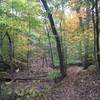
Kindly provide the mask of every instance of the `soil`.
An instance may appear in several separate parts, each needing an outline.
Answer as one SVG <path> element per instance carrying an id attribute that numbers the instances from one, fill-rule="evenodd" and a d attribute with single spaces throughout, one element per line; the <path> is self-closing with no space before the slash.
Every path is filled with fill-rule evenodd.
<path id="1" fill-rule="evenodd" d="M 55 88 L 47 94 L 49 99 L 50 100 L 100 100 L 100 75 L 96 70 L 97 69 L 88 69 L 84 71 L 82 69 L 76 76 L 74 80 L 72 77 L 67 77 L 58 85 L 59 86 Z"/>
<path id="2" fill-rule="evenodd" d="M 38 57 L 37 59 L 34 59 L 30 61 L 29 66 L 26 70 L 26 68 L 22 70 L 16 71 L 18 72 L 13 73 L 13 77 L 16 78 L 20 77 L 21 78 L 25 78 L 34 77 L 38 79 L 36 80 L 22 80 L 14 82 L 13 86 L 15 87 L 12 89 L 18 90 L 23 89 L 27 86 L 29 86 L 34 85 L 38 91 L 43 92 L 44 96 L 48 97 L 46 98 L 48 99 L 44 99 L 44 97 L 40 95 L 32 99 L 35 100 L 100 100 L 100 74 L 97 72 L 95 67 L 93 66 L 86 70 L 83 70 L 82 67 L 76 66 L 72 66 L 68 68 L 66 72 L 67 76 L 60 82 L 58 83 L 54 83 L 54 81 L 50 79 L 48 79 L 48 72 L 52 70 L 53 70 L 50 66 L 51 63 L 49 59 L 48 58 L 48 62 L 44 62 L 43 64 L 43 59 L 42 59 Z M 46 89 L 44 88 L 49 87 L 49 89 L 47 90 Z M 12 99 L 4 99 L 7 100 L 14 100 Z M 27 99 L 20 99 L 23 100 L 29 100 Z M 44 92 L 45 90 L 46 90 L 46 92 Z M 4 100 L 2 99 L 0 99 L 0 100 Z"/>

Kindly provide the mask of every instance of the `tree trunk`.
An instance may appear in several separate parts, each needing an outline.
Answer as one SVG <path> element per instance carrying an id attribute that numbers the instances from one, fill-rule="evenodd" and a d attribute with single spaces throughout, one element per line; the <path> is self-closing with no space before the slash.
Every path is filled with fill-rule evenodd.
<path id="1" fill-rule="evenodd" d="M 12 61 L 13 53 L 11 52 L 13 52 L 12 48 L 13 50 L 12 42 L 10 37 L 7 31 L 6 34 L 6 35 L 8 39 L 9 43 L 9 58 L 11 63 Z"/>
<path id="2" fill-rule="evenodd" d="M 2 37 L 0 40 L 0 62 L 4 61 L 3 60 L 2 51 Z"/>
<path id="3" fill-rule="evenodd" d="M 65 70 L 64 63 L 64 59 L 61 47 L 60 38 L 57 32 L 54 22 L 52 15 L 50 12 L 49 8 L 47 4 L 46 0 L 41 0 L 41 2 L 42 2 L 45 9 L 47 13 L 50 23 L 52 31 L 55 37 L 57 48 L 59 58 L 60 66 L 60 70 L 62 77 L 62 79 L 65 75 Z"/>
<path id="4" fill-rule="evenodd" d="M 95 5 L 93 1 L 92 8 L 92 19 L 93 25 L 94 37 L 94 60 L 97 67 L 97 63 L 96 50 L 96 38 L 95 25 L 95 16 L 94 9 L 94 5 Z"/>
<path id="5" fill-rule="evenodd" d="M 99 0 L 95 0 L 97 1 L 93 1 L 92 4 L 92 17 L 94 29 L 94 55 L 96 66 L 100 72 L 100 55 L 99 52 L 100 54 L 99 50 L 100 52 L 99 47 L 99 13 L 98 8 L 99 10 L 98 5 Z M 95 13 L 94 11 L 95 8 Z"/>
<path id="6" fill-rule="evenodd" d="M 96 23 L 95 27 L 96 33 L 96 49 L 97 53 L 96 51 L 97 58 L 97 62 L 98 66 L 97 66 L 100 71 L 100 58 L 99 45 L 99 13 L 98 8 L 99 10 L 98 5 L 99 0 L 96 0 L 95 3 L 95 7 L 96 13 L 95 11 L 96 19 Z"/>
<path id="7" fill-rule="evenodd" d="M 83 69 L 86 69 L 88 68 L 87 64 L 88 66 L 88 59 L 87 61 L 88 57 L 88 43 L 86 38 L 85 37 L 84 35 L 84 47 L 85 51 L 84 49 L 84 55 L 82 55 L 82 60 L 81 58 L 82 62 L 82 66 L 85 68 Z M 80 27 L 82 32 L 84 32 L 84 29 L 83 20 L 81 16 L 79 16 L 79 21 Z M 80 7 L 81 9 L 80 5 L 76 10 L 76 11 L 79 15 L 80 11 Z M 80 40 L 80 42 L 81 42 L 81 41 Z"/>
<path id="8" fill-rule="evenodd" d="M 54 57 L 53 59 L 53 54 L 51 42 L 50 35 L 48 28 L 46 27 L 47 34 L 48 38 L 49 46 L 51 58 L 52 64 L 51 66 L 54 67 L 54 59 L 53 61 Z"/>

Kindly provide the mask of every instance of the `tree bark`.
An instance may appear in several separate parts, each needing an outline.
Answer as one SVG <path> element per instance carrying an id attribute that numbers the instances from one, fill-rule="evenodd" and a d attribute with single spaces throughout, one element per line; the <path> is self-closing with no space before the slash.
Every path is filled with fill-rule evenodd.
<path id="1" fill-rule="evenodd" d="M 13 52 L 12 48 L 13 50 L 12 42 L 9 34 L 8 33 L 7 31 L 6 34 L 6 35 L 8 39 L 9 43 L 9 58 L 11 62 L 12 60 L 13 53 L 11 52 Z"/>
<path id="2" fill-rule="evenodd" d="M 95 7 L 96 13 L 95 11 L 96 19 L 96 23 L 95 27 L 96 31 L 96 45 L 97 53 L 96 51 L 97 59 L 98 66 L 97 66 L 100 71 L 100 56 L 99 43 L 99 13 L 98 8 L 99 10 L 98 5 L 99 0 L 96 0 L 95 3 Z"/>
<path id="3" fill-rule="evenodd" d="M 100 56 L 99 43 L 99 13 L 98 8 L 99 10 L 98 4 L 99 0 L 93 1 L 95 0 L 93 0 L 92 5 L 92 17 L 94 29 L 94 55 L 96 66 L 99 72 L 100 70 Z M 95 8 L 95 12 L 94 10 Z"/>
<path id="4" fill-rule="evenodd" d="M 2 51 L 2 37 L 0 40 L 0 62 L 4 61 L 3 60 Z"/>
<path id="5" fill-rule="evenodd" d="M 94 9 L 95 3 L 93 1 L 92 6 L 92 10 L 91 8 L 92 12 L 92 19 L 93 25 L 94 37 L 94 60 L 97 67 L 97 63 L 96 50 L 96 38 L 95 25 L 95 16 Z"/>
<path id="6" fill-rule="evenodd" d="M 51 56 L 52 65 L 50 66 L 54 67 L 54 61 L 53 63 L 54 59 L 53 61 L 54 57 L 53 59 L 53 54 L 51 42 L 50 35 L 48 28 L 46 27 L 47 34 L 49 43 L 50 54 Z"/>
<path id="7" fill-rule="evenodd" d="M 47 4 L 46 0 L 41 0 L 42 3 L 47 13 L 49 21 L 50 21 L 51 28 L 53 33 L 55 37 L 57 48 L 59 58 L 60 66 L 60 70 L 62 77 L 62 79 L 65 75 L 65 71 L 64 62 L 64 58 L 61 47 L 60 38 L 57 32 L 53 18 L 51 12 L 50 14 L 50 10 Z"/>

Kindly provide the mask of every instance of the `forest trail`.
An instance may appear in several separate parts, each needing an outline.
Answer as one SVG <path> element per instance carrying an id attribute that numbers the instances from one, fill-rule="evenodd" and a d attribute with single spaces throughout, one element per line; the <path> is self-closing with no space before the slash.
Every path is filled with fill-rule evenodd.
<path id="1" fill-rule="evenodd" d="M 67 69 L 66 74 L 67 72 L 67 76 L 69 79 L 74 81 L 77 80 L 78 76 L 78 75 L 83 69 L 83 67 L 76 66 L 72 66 L 68 68 Z"/>
<path id="2" fill-rule="evenodd" d="M 78 80 L 79 74 L 82 70 L 84 68 L 77 66 L 72 66 L 68 68 L 66 72 L 67 74 L 67 75 L 64 79 L 64 80 L 56 84 L 55 83 L 53 87 L 52 85 L 51 91 L 50 89 L 49 91 L 46 95 L 48 99 L 49 100 L 81 100 L 77 98 L 79 97 L 76 96 L 76 91 L 74 90 L 75 88 L 74 83 Z M 38 97 L 33 100 L 45 100 L 41 97 Z"/>
<path id="3" fill-rule="evenodd" d="M 33 86 L 39 91 L 42 93 L 43 92 L 45 97 L 49 98 L 46 100 L 99 100 L 100 98 L 100 94 L 99 96 L 100 90 L 100 77 L 98 73 L 94 70 L 86 69 L 88 70 L 83 70 L 83 68 L 82 67 L 74 66 L 70 66 L 66 71 L 67 75 L 61 82 L 55 83 L 54 82 L 54 81 L 48 78 L 48 72 L 52 70 L 54 70 L 48 66 L 47 67 L 45 62 L 43 67 L 41 67 L 43 60 L 38 58 L 39 59 L 36 59 L 32 60 L 30 64 L 31 66 L 29 71 L 31 72 L 29 74 L 26 70 L 26 69 L 22 71 L 17 72 L 14 76 L 16 77 L 20 77 L 20 76 L 24 78 L 27 77 L 34 77 L 38 79 L 36 80 L 20 80 L 14 83 L 15 87 L 16 90 L 24 88 L 27 86 Z M 39 97 L 36 97 L 32 100 L 45 100 L 43 96 L 37 96 Z M 47 86 L 50 89 L 46 90 Z M 48 63 L 50 63 L 49 60 Z"/>
<path id="4" fill-rule="evenodd" d="M 39 58 L 36 59 L 36 58 L 30 61 L 30 63 L 31 67 L 30 65 L 29 73 L 28 74 L 28 70 L 24 69 L 26 70 L 20 71 L 14 74 L 15 77 L 21 77 L 19 78 L 23 77 L 23 78 L 27 77 L 27 78 L 31 77 L 35 77 L 34 80 L 27 80 L 19 81 L 16 83 L 15 81 L 16 90 L 19 89 L 24 88 L 28 85 L 30 86 L 34 85 L 37 89 L 37 90 L 41 91 L 45 91 L 46 86 L 47 87 L 54 88 L 54 90 L 52 90 L 54 91 L 49 93 L 48 91 L 48 98 L 49 96 L 50 100 L 65 100 L 67 99 L 64 99 L 66 94 L 68 94 L 67 98 L 68 98 L 67 100 L 71 100 L 70 97 L 72 98 L 72 97 L 75 93 L 76 92 L 72 89 L 74 88 L 73 86 L 73 82 L 75 82 L 76 81 L 78 77 L 78 73 L 82 70 L 82 67 L 74 66 L 69 67 L 66 72 L 67 73 L 66 80 L 67 78 L 66 82 L 64 78 L 64 83 L 65 81 L 66 85 L 61 83 L 62 85 L 60 86 L 59 84 L 57 88 L 55 88 L 53 87 L 56 86 L 56 85 L 53 80 L 49 79 L 48 76 L 48 72 L 52 70 L 54 70 L 48 66 L 47 65 L 45 62 L 43 66 L 42 63 L 43 65 L 43 59 Z M 39 97 L 35 100 L 41 100 L 43 99 Z M 49 66 L 51 62 L 48 59 L 48 61 Z"/>
<path id="5" fill-rule="evenodd" d="M 61 82 L 55 83 L 54 82 L 54 81 L 48 78 L 48 72 L 52 70 L 54 70 L 48 66 L 47 67 L 45 63 L 41 69 L 42 61 L 42 59 L 35 59 L 33 60 L 32 60 L 30 64 L 31 64 L 31 69 L 29 74 L 26 70 L 26 69 L 22 71 L 22 70 L 18 72 L 14 73 L 15 78 L 16 77 L 20 77 L 20 76 L 24 78 L 27 77 L 27 78 L 32 77 L 34 77 L 38 79 L 36 80 L 20 80 L 15 82 L 14 85 L 15 90 L 18 90 L 23 89 L 28 86 L 33 86 L 39 91 L 42 93 L 42 91 L 45 97 L 46 95 L 47 100 L 100 100 L 100 94 L 99 96 L 100 90 L 100 76 L 96 71 L 95 69 L 91 69 L 83 70 L 83 68 L 82 67 L 74 66 L 70 66 L 66 71 L 67 75 Z M 37 96 L 39 97 L 36 97 L 32 100 L 45 100 L 43 96 Z M 21 99 L 24 100 L 28 100 L 26 99 Z M 48 89 L 48 90 L 45 89 L 49 88 Z M 48 62 L 49 64 L 49 61 Z"/>
<path id="6" fill-rule="evenodd" d="M 29 66 L 28 67 L 30 68 L 23 68 L 23 70 L 19 70 L 18 72 L 13 73 L 14 78 L 33 78 L 33 80 L 38 80 L 36 81 L 41 80 L 45 80 L 43 81 L 49 80 L 48 77 L 48 72 L 53 71 L 53 70 L 50 66 L 51 62 L 49 58 L 48 57 L 47 62 L 45 61 L 44 63 L 43 59 L 40 58 L 42 57 L 38 57 L 34 59 L 33 59 L 29 62 Z M 82 70 L 82 67 L 74 66 L 69 67 L 66 71 L 68 79 L 69 77 L 71 80 L 75 80 L 73 79 L 77 78 L 77 74 Z"/>
<path id="7" fill-rule="evenodd" d="M 74 79 L 74 80 L 71 78 L 65 77 L 65 79 L 60 83 L 59 83 L 58 87 L 56 84 L 55 88 L 52 89 L 47 95 L 49 99 L 50 100 L 100 100 L 100 93 L 99 95 L 100 91 L 100 74 L 95 71 L 97 70 L 91 69 L 93 70 L 87 69 L 89 70 L 83 71 L 83 70 L 78 73 L 77 75 L 77 79 Z"/>

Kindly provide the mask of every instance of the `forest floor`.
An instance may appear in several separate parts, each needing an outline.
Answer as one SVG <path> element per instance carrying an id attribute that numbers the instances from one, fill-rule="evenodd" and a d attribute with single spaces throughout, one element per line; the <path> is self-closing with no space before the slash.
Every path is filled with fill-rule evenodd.
<path id="1" fill-rule="evenodd" d="M 13 74 L 15 76 L 13 77 L 28 78 L 33 77 L 34 80 L 19 80 L 15 82 L 14 81 L 14 86 L 15 90 L 23 89 L 28 86 L 34 86 L 37 90 L 44 95 L 37 96 L 31 100 L 100 100 L 100 75 L 96 70 L 94 66 L 89 67 L 87 70 L 82 70 L 82 67 L 76 66 L 71 66 L 71 67 L 67 69 L 66 74 L 67 72 L 67 76 L 60 82 L 56 83 L 54 83 L 54 81 L 48 78 L 48 72 L 54 70 L 48 66 L 46 65 L 48 64 L 49 66 L 50 62 L 48 63 L 46 64 L 45 62 L 43 65 L 43 60 L 40 59 L 42 58 L 36 58 L 38 59 L 34 59 L 30 62 L 31 66 L 29 70 L 26 69 L 22 71 L 22 70 Z M 30 100 L 28 99 L 20 98 L 22 99 L 20 100 Z M 8 99 L 11 100 L 13 99 Z"/>
<path id="2" fill-rule="evenodd" d="M 44 90 L 46 86 L 51 85 L 52 85 L 54 84 L 53 80 L 49 79 L 48 77 L 48 73 L 50 70 L 54 70 L 48 66 L 46 65 L 50 65 L 51 62 L 49 60 L 47 63 L 42 61 L 44 60 L 39 57 L 38 57 L 34 59 L 32 59 L 29 63 L 29 68 L 27 69 L 28 68 L 23 68 L 23 70 L 19 70 L 18 72 L 13 73 L 13 77 L 15 78 L 19 78 L 24 80 L 18 80 L 14 83 L 16 88 L 14 89 L 17 90 L 22 89 L 28 86 L 33 86 L 37 88 L 35 89 L 38 89 L 40 91 Z"/>
<path id="3" fill-rule="evenodd" d="M 32 70 L 30 71 L 33 73 L 29 74 L 32 76 L 37 75 L 35 76 L 41 75 L 39 76 L 44 75 L 44 81 L 37 81 L 31 82 L 29 81 L 30 83 L 35 85 L 41 92 L 42 90 L 44 94 L 47 98 L 47 100 L 100 100 L 100 76 L 98 72 L 96 70 L 94 66 L 90 66 L 90 68 L 86 70 L 81 70 L 83 69 L 77 66 L 72 66 L 69 68 L 68 68 L 66 72 L 67 72 L 67 76 L 60 82 L 55 84 L 54 81 L 50 80 L 48 81 L 47 75 L 48 71 L 52 70 L 52 68 L 47 67 L 44 63 L 44 67 L 41 68 L 41 65 L 39 68 L 39 65 L 32 64 L 35 62 L 34 61 L 36 62 L 36 64 L 40 64 L 40 65 L 43 63 L 40 61 L 38 59 L 39 62 L 36 61 L 34 60 L 31 64 L 35 66 L 32 66 Z M 33 99 L 35 100 L 45 100 L 43 96 L 37 97 Z M 45 87 L 48 87 L 51 88 L 45 91 Z M 33 74 L 36 73 L 38 74 Z M 38 68 L 36 67 L 38 66 Z M 47 82 L 46 80 L 47 78 Z M 40 63 L 41 62 L 41 64 Z"/>
<path id="4" fill-rule="evenodd" d="M 95 68 L 90 68 L 84 71 L 82 69 L 77 75 L 76 77 L 75 74 L 71 74 L 73 75 L 71 77 L 67 77 L 67 76 L 59 83 L 54 86 L 51 91 L 49 91 L 46 95 L 48 96 L 49 100 L 100 100 L 100 75 L 96 70 Z M 44 100 L 42 99 L 36 99 L 39 100 Z M 74 66 L 73 67 L 74 69 Z"/>

